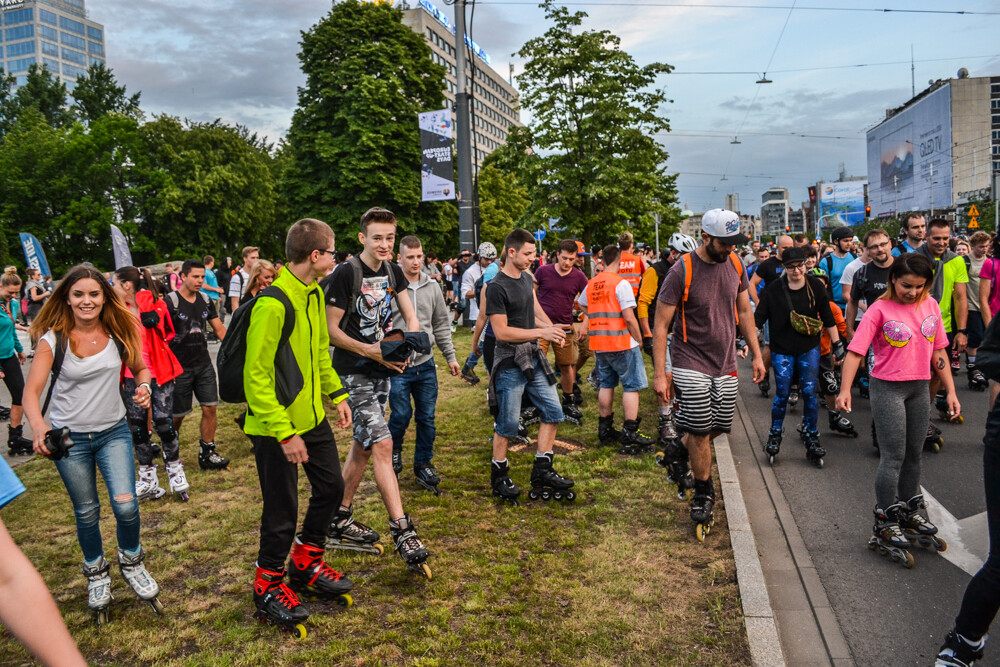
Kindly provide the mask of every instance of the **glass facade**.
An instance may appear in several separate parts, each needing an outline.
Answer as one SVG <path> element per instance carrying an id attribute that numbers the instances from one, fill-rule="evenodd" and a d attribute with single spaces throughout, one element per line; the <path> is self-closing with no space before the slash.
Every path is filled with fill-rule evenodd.
<path id="1" fill-rule="evenodd" d="M 35 41 L 30 41 L 26 42 L 22 42 L 6 45 L 6 54 L 7 58 L 12 58 L 35 53 Z"/>
<path id="2" fill-rule="evenodd" d="M 30 24 L 6 29 L 5 28 L 4 33 L 5 40 L 8 42 L 34 37 L 34 26 Z"/>
<path id="3" fill-rule="evenodd" d="M 15 76 L 15 88 L 26 83 L 26 73 L 31 65 L 40 64 L 63 82 L 70 91 L 74 88 L 77 78 L 85 75 L 89 66 L 106 62 L 104 27 L 87 19 L 85 0 L 24 0 L 24 6 L 0 13 L 0 68 Z"/>
<path id="4" fill-rule="evenodd" d="M 60 48 L 55 44 L 53 44 L 42 40 L 41 45 L 42 54 L 55 57 L 59 58 L 60 53 Z"/>
<path id="5" fill-rule="evenodd" d="M 36 57 L 30 57 L 21 59 L 8 61 L 7 68 L 8 73 L 15 74 L 27 71 L 31 65 L 36 63 Z"/>
<path id="6" fill-rule="evenodd" d="M 55 28 L 44 25 L 39 25 L 39 33 L 42 38 L 55 42 L 59 41 L 58 40 L 58 32 Z"/>
<path id="7" fill-rule="evenodd" d="M 63 45 L 82 50 L 86 50 L 86 40 L 80 37 L 64 32 L 60 32 L 60 41 Z"/>
<path id="8" fill-rule="evenodd" d="M 86 69 L 84 68 L 74 66 L 64 63 L 62 66 L 62 72 L 63 76 L 75 80 L 82 76 L 86 76 Z"/>
<path id="9" fill-rule="evenodd" d="M 3 13 L 4 25 L 8 26 L 26 23 L 30 23 L 34 20 L 33 18 L 34 12 L 33 8 L 23 8 L 25 9 L 14 10 Z"/>
<path id="10" fill-rule="evenodd" d="M 71 63 L 87 66 L 87 58 L 86 54 L 76 51 L 64 48 L 62 50 L 62 59 Z"/>

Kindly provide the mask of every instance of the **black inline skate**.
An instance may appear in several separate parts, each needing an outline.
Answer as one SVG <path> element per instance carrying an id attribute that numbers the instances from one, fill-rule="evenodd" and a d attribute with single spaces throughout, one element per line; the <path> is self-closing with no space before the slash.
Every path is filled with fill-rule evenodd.
<path id="1" fill-rule="evenodd" d="M 414 475 L 416 483 L 423 488 L 434 493 L 436 495 L 440 495 L 441 491 L 439 487 L 441 479 L 431 463 L 414 465 Z"/>
<path id="2" fill-rule="evenodd" d="M 33 442 L 23 437 L 23 424 L 16 427 L 8 425 L 8 450 L 10 456 L 17 456 L 33 454 Z"/>
<path id="3" fill-rule="evenodd" d="M 798 385 L 792 385 L 790 388 L 789 395 L 787 401 L 787 410 L 793 410 L 796 406 L 799 400 L 800 394 Z"/>
<path id="4" fill-rule="evenodd" d="M 398 520 L 390 520 L 390 533 L 394 541 L 396 550 L 411 571 L 419 573 L 429 580 L 433 577 L 430 568 L 426 563 L 429 553 L 417 535 L 415 528 L 409 515 L 405 515 Z"/>
<path id="5" fill-rule="evenodd" d="M 601 447 L 612 446 L 621 443 L 622 432 L 614 428 L 614 415 L 604 417 L 599 417 L 599 427 L 598 431 L 599 443 Z"/>
<path id="6" fill-rule="evenodd" d="M 549 452 L 541 455 L 536 455 L 530 479 L 531 487 L 528 494 L 529 499 L 534 500 L 540 499 L 546 501 L 551 499 L 571 501 L 575 500 L 576 494 L 572 489 L 574 481 L 558 474 L 553 468 L 553 453 Z"/>
<path id="7" fill-rule="evenodd" d="M 707 481 L 696 480 L 694 484 L 694 496 L 690 511 L 691 520 L 696 524 L 696 536 L 700 543 L 704 541 L 714 524 L 714 516 L 713 512 L 715 500 L 714 486 L 710 477 Z"/>
<path id="8" fill-rule="evenodd" d="M 514 484 L 509 475 L 509 462 L 506 460 L 502 462 L 491 461 L 491 481 L 492 495 L 510 503 L 516 506 L 519 506 L 518 498 L 520 494 L 520 489 Z"/>
<path id="9" fill-rule="evenodd" d="M 844 416 L 838 411 L 828 409 L 829 427 L 831 431 L 844 435 L 851 438 L 856 438 L 860 435 L 856 430 L 852 422 Z"/>
<path id="10" fill-rule="evenodd" d="M 461 371 L 461 378 L 470 385 L 474 387 L 480 383 L 480 379 L 472 368 L 467 366 L 464 366 Z"/>
<path id="11" fill-rule="evenodd" d="M 783 433 L 783 429 L 777 430 L 772 428 L 769 432 L 768 439 L 764 446 L 764 452 L 768 459 L 770 464 L 773 465 L 775 458 L 780 451 Z"/>
<path id="12" fill-rule="evenodd" d="M 253 597 L 256 610 L 254 618 L 262 623 L 278 627 L 282 633 L 291 635 L 297 639 L 303 639 L 308 635 L 304 624 L 309 616 L 309 612 L 299 599 L 296 593 L 284 583 L 284 571 L 272 571 L 257 566 L 255 570 L 254 592 Z"/>
<path id="13" fill-rule="evenodd" d="M 0 405 L 0 421 L 7 421 L 10 417 L 10 407 Z"/>
<path id="14" fill-rule="evenodd" d="M 770 369 L 766 369 L 764 378 L 757 386 L 762 396 L 766 398 L 769 397 L 770 389 Z"/>
<path id="15" fill-rule="evenodd" d="M 520 416 L 521 420 L 526 427 L 540 423 L 542 415 L 540 409 L 533 405 L 521 409 Z"/>
<path id="16" fill-rule="evenodd" d="M 562 408 L 564 417 L 564 421 L 571 423 L 578 426 L 582 425 L 583 414 L 576 405 L 574 397 L 571 395 L 564 395 L 562 401 Z"/>
<path id="17" fill-rule="evenodd" d="M 934 667 L 971 667 L 984 656 L 986 637 L 982 637 L 979 641 L 974 643 L 965 637 L 959 634 L 953 629 L 947 634 L 944 642 L 939 650 Z"/>
<path id="18" fill-rule="evenodd" d="M 819 468 L 823 467 L 824 462 L 823 458 L 827 453 L 826 449 L 820 446 L 818 431 L 812 431 L 805 429 L 803 431 L 803 442 L 806 448 L 806 456 L 809 461 Z"/>
<path id="19" fill-rule="evenodd" d="M 399 475 L 403 468 L 403 464 L 402 453 L 401 449 L 397 449 L 393 448 L 392 453 L 391 459 L 392 463 L 392 468 L 397 479 Z"/>
<path id="20" fill-rule="evenodd" d="M 678 499 L 683 500 L 690 499 L 695 484 L 692 473 L 689 467 L 689 454 L 681 439 L 674 439 L 666 444 L 663 456 L 667 470 L 667 479 L 676 485 Z"/>
<path id="21" fill-rule="evenodd" d="M 665 453 L 667 448 L 671 442 L 679 438 L 679 432 L 677 428 L 672 406 L 668 406 L 666 414 L 660 414 L 658 420 L 658 433 L 657 446 L 660 448 L 655 457 L 656 464 L 662 467 L 666 467 Z"/>
<path id="22" fill-rule="evenodd" d="M 980 370 L 976 367 L 974 363 L 967 363 L 968 381 L 968 385 L 970 389 L 979 392 L 985 391 L 988 387 L 988 380 Z"/>
<path id="23" fill-rule="evenodd" d="M 88 607 L 94 612 L 98 626 L 104 625 L 109 621 L 108 610 L 113 599 L 111 578 L 109 573 L 110 565 L 102 555 L 97 562 L 89 566 L 85 562 L 83 566 L 82 571 L 88 582 L 87 586 L 88 594 Z"/>
<path id="24" fill-rule="evenodd" d="M 216 443 L 199 440 L 200 447 L 199 456 L 199 466 L 204 470 L 216 470 L 229 469 L 230 459 L 222 456 L 216 452 Z"/>
<path id="25" fill-rule="evenodd" d="M 583 395 L 577 379 L 573 382 L 573 392 L 572 392 L 575 405 L 578 407 L 584 406 Z"/>
<path id="26" fill-rule="evenodd" d="M 935 397 L 935 406 L 939 413 L 942 420 L 953 424 L 960 424 L 964 423 L 964 418 L 961 414 L 957 415 L 952 415 L 947 403 L 946 393 L 944 390 L 940 390 Z"/>
<path id="27" fill-rule="evenodd" d="M 377 532 L 363 524 L 354 520 L 352 507 L 345 508 L 341 507 L 334 516 L 329 528 L 329 533 L 325 545 L 327 549 L 336 549 L 356 551 L 373 554 L 381 556 L 384 551 L 382 545 L 378 543 L 380 536 Z"/>
<path id="28" fill-rule="evenodd" d="M 896 503 L 883 510 L 879 508 L 874 509 L 875 521 L 873 528 L 873 534 L 868 541 L 868 549 L 877 550 L 879 554 L 901 564 L 908 569 L 914 566 L 913 556 L 906 549 L 911 545 L 899 526 L 899 520 L 904 507 L 901 503 Z"/>
<path id="29" fill-rule="evenodd" d="M 297 536 L 293 544 L 287 568 L 289 582 L 288 586 L 299 596 L 300 600 L 325 602 L 334 601 L 341 607 L 350 607 L 354 602 L 349 592 L 353 587 L 351 580 L 334 570 L 323 560 L 324 548 L 305 543 Z"/>
<path id="30" fill-rule="evenodd" d="M 930 449 L 934 452 L 939 453 L 944 444 L 944 441 L 942 437 L 942 431 L 932 423 L 929 423 L 924 445 L 925 449 Z"/>
<path id="31" fill-rule="evenodd" d="M 634 420 L 624 420 L 623 427 L 620 437 L 621 446 L 619 453 L 627 455 L 638 455 L 653 452 L 655 440 L 639 431 L 639 426 L 642 418 L 637 418 Z"/>
<path id="32" fill-rule="evenodd" d="M 906 538 L 911 542 L 920 546 L 932 548 L 939 552 L 947 550 L 947 544 L 944 540 L 937 537 L 938 528 L 927 520 L 919 511 L 926 508 L 923 496 L 918 494 L 906 502 L 899 519 L 900 526 Z"/>
<path id="33" fill-rule="evenodd" d="M 515 444 L 519 444 L 527 446 L 531 444 L 531 440 L 528 433 L 527 426 L 523 420 L 519 420 L 517 435 L 511 439 Z"/>

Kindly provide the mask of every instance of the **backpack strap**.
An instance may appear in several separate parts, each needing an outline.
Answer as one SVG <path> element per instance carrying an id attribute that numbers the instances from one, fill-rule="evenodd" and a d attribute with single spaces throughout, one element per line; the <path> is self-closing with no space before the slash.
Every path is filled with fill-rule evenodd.
<path id="1" fill-rule="evenodd" d="M 742 263 L 735 252 L 730 252 L 730 259 L 733 265 L 737 275 L 737 296 L 739 291 L 738 288 L 742 281 L 743 271 Z M 739 317 L 738 308 L 734 302 L 734 313 L 736 326 L 739 327 Z"/>
<path id="2" fill-rule="evenodd" d="M 175 310 L 179 308 L 179 297 L 176 291 L 171 291 L 166 295 L 165 299 L 169 300 Z"/>
<path id="3" fill-rule="evenodd" d="M 278 345 L 278 349 L 288 342 L 294 329 L 295 321 L 294 307 L 290 300 L 283 290 L 278 287 L 271 285 L 260 292 L 257 297 L 270 297 L 276 299 L 284 305 L 285 311 L 285 316 Z"/>
<path id="4" fill-rule="evenodd" d="M 60 373 L 62 365 L 64 361 L 68 344 L 68 340 L 59 332 L 55 332 L 56 345 L 53 351 L 53 360 L 50 372 L 50 383 L 41 410 L 42 415 L 45 415 L 49 406 L 55 385 Z"/>
<path id="5" fill-rule="evenodd" d="M 679 258 L 684 272 L 684 288 L 681 303 L 682 337 L 683 342 L 687 342 L 685 308 L 686 301 L 688 300 L 693 270 L 689 254 L 684 254 Z"/>
<path id="6" fill-rule="evenodd" d="M 832 259 L 833 252 L 827 254 L 825 258 L 827 266 L 827 274 L 831 276 L 831 281 L 832 279 L 833 257 Z"/>

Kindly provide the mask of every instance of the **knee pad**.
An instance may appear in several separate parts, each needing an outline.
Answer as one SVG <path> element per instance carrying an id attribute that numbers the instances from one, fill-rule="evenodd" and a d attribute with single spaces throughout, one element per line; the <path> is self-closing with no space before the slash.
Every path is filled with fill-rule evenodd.
<path id="1" fill-rule="evenodd" d="M 664 449 L 664 459 L 669 462 L 684 461 L 688 461 L 688 452 L 682 441 L 678 438 L 676 439 L 671 439 L 666 445 Z"/>
<path id="2" fill-rule="evenodd" d="M 820 375 L 819 380 L 819 384 L 822 392 L 826 395 L 835 395 L 839 394 L 840 388 L 840 382 L 834 370 L 823 370 Z"/>
<path id="3" fill-rule="evenodd" d="M 177 440 L 178 436 L 170 420 L 155 420 L 154 426 L 157 433 L 162 442 L 173 442 Z"/>
<path id="4" fill-rule="evenodd" d="M 145 423 L 139 424 L 129 424 L 133 443 L 148 443 L 150 440 L 150 433 Z"/>

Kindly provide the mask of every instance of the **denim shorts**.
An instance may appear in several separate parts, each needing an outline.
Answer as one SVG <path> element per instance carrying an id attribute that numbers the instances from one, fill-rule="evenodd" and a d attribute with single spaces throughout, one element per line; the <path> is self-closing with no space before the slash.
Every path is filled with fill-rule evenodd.
<path id="1" fill-rule="evenodd" d="M 600 388 L 605 389 L 613 389 L 620 383 L 624 392 L 635 392 L 648 387 L 648 384 L 643 357 L 639 347 L 634 347 L 625 351 L 610 352 L 596 351 L 596 363 L 600 379 Z"/>
<path id="2" fill-rule="evenodd" d="M 509 439 L 517 436 L 521 408 L 522 396 L 526 392 L 534 405 L 540 410 L 542 423 L 558 423 L 563 421 L 563 411 L 555 385 L 550 384 L 537 359 L 534 360 L 534 378 L 529 382 L 522 371 L 518 367 L 506 368 L 496 371 L 495 389 L 499 409 L 494 430 L 501 436 Z"/>

